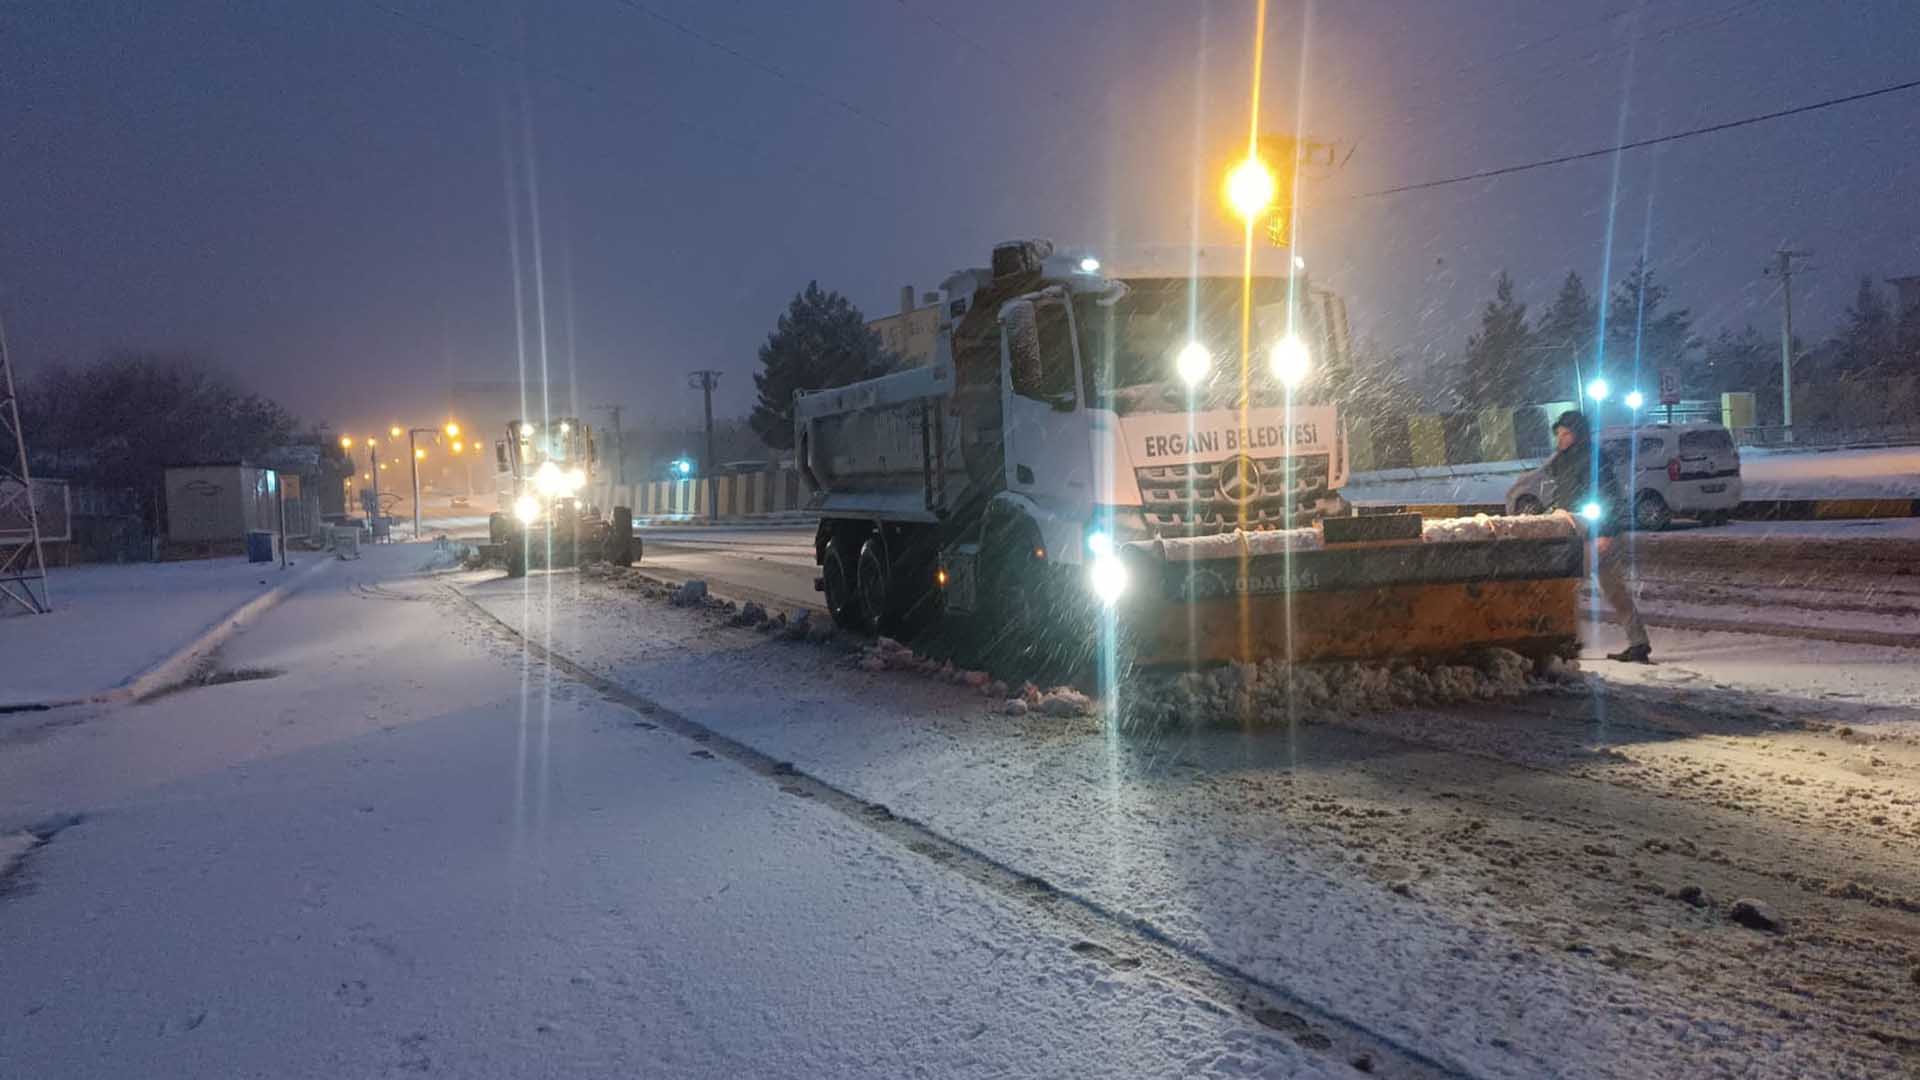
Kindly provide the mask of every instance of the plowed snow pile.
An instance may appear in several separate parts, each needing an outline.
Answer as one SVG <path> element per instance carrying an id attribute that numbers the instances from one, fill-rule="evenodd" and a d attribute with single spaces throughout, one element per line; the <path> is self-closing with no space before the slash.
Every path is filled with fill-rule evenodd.
<path id="1" fill-rule="evenodd" d="M 1141 674 L 1125 683 L 1120 700 L 1121 717 L 1130 725 L 1153 726 L 1264 723 L 1284 723 L 1291 719 L 1311 721 L 1318 715 L 1376 712 L 1416 706 L 1517 698 L 1538 690 L 1562 687 L 1580 680 L 1577 663 L 1551 659 L 1541 666 L 1510 650 L 1492 647 L 1474 656 L 1471 663 L 1444 663 L 1416 660 L 1375 663 L 1289 664 L 1271 659 L 1260 663 L 1232 663 L 1214 670 L 1167 675 Z"/>

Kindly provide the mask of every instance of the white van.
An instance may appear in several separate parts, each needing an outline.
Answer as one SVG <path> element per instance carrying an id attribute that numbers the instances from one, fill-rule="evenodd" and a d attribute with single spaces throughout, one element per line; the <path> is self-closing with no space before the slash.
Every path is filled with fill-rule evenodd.
<path id="1" fill-rule="evenodd" d="M 1705 525 L 1724 525 L 1742 498 L 1739 453 L 1728 431 L 1719 422 L 1697 422 L 1609 427 L 1601 430 L 1600 446 L 1613 460 L 1617 478 L 1632 508 L 1634 527 L 1652 531 L 1664 529 L 1674 517 L 1694 518 Z M 1506 505 L 1509 513 L 1539 513 L 1552 502 L 1543 469 L 1524 474 L 1507 493 Z"/>

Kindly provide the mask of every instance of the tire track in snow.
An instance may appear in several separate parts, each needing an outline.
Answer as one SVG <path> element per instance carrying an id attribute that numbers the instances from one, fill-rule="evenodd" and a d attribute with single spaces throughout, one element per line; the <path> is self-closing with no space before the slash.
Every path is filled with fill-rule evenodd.
<path id="1" fill-rule="evenodd" d="M 1059 887 L 866 799 L 704 725 L 598 673 L 526 635 L 452 585 L 443 588 L 538 659 L 644 718 L 641 725 L 670 732 L 771 782 L 784 793 L 814 801 L 932 863 L 1020 902 L 1058 927 L 1076 954 L 1106 963 L 1115 973 L 1145 975 L 1182 988 L 1202 999 L 1292 1038 L 1299 1046 L 1345 1064 L 1360 1074 L 1415 1078 L 1466 1077 L 1472 1074 L 1308 1001 L 1281 986 L 1181 942 L 1144 919 Z"/>

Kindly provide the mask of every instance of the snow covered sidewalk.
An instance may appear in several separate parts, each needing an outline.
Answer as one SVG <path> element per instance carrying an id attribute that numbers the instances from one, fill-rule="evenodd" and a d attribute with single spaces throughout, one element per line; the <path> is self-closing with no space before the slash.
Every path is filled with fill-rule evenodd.
<path id="1" fill-rule="evenodd" d="M 304 554 L 284 572 L 277 564 L 249 564 L 241 557 L 154 564 L 87 565 L 49 568 L 49 588 L 53 611 L 48 615 L 0 614 L 0 707 L 66 703 L 128 689 L 252 603 L 270 603 L 277 590 L 296 584 L 331 556 Z"/>
<path id="2" fill-rule="evenodd" d="M 468 1078 L 631 1077 L 887 1080 L 900 1077 L 1311 1077 L 1345 1075 L 1280 1033 L 1128 967 L 1032 919 L 1030 905 L 943 870 L 827 807 L 668 732 L 550 670 L 431 581 L 411 576 L 418 548 L 395 544 L 337 568 L 231 641 L 221 661 L 274 677 L 202 687 L 0 744 L 0 825 L 71 809 L 77 822 L 30 854 L 14 886 L 0 890 L 0 1077 L 365 1077 L 427 1074 Z M 540 575 L 496 590 L 511 605 L 571 593 L 577 577 Z"/>

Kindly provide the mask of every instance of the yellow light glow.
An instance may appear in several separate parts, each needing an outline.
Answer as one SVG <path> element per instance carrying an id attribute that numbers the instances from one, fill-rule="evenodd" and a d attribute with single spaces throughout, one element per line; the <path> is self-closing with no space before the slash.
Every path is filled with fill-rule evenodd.
<path id="1" fill-rule="evenodd" d="M 450 437 L 458 437 L 461 431 L 460 427 L 457 423 L 449 421 L 445 426 L 445 432 Z"/>
<path id="2" fill-rule="evenodd" d="M 351 437 L 343 435 L 339 440 L 339 444 L 342 449 L 350 449 L 354 443 Z"/>
<path id="3" fill-rule="evenodd" d="M 397 439 L 402 433 L 401 429 L 396 425 L 390 427 L 389 432 L 390 437 Z"/>
<path id="4" fill-rule="evenodd" d="M 451 449 L 454 454 L 459 454 L 463 452 L 464 446 L 463 441 L 456 439 L 452 444 Z"/>
<path id="5" fill-rule="evenodd" d="M 416 448 L 414 455 L 416 460 L 423 460 L 426 456 L 426 452 L 424 448 Z"/>
<path id="6" fill-rule="evenodd" d="M 1226 184 L 1226 197 L 1229 204 L 1238 215 L 1248 221 L 1256 220 L 1272 205 L 1276 190 L 1276 181 L 1270 169 L 1258 157 L 1248 157 L 1228 173 Z"/>

